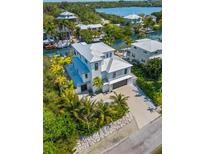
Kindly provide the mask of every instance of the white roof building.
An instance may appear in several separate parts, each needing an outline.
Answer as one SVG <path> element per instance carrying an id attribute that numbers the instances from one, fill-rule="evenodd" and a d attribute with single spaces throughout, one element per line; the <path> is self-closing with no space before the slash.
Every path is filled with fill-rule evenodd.
<path id="1" fill-rule="evenodd" d="M 81 30 L 92 29 L 98 29 L 104 27 L 100 24 L 90 24 L 86 25 L 82 24 L 80 24 L 76 26 L 80 27 Z"/>
<path id="2" fill-rule="evenodd" d="M 68 20 L 77 19 L 77 18 L 74 13 L 73 13 L 66 11 L 64 12 L 63 12 L 55 19 L 62 20 Z"/>
<path id="3" fill-rule="evenodd" d="M 143 18 L 136 14 L 132 14 L 124 17 L 126 19 L 135 20 L 139 20 Z"/>
<path id="4" fill-rule="evenodd" d="M 96 43 L 88 44 L 84 42 L 80 42 L 82 43 L 76 43 L 72 44 L 73 48 L 75 49 L 90 62 L 93 62 L 102 60 L 103 53 L 109 52 L 112 51 L 116 50 L 107 45 L 102 42 Z"/>
<path id="5" fill-rule="evenodd" d="M 104 59 L 104 61 L 102 65 L 102 71 L 106 71 L 108 73 L 114 72 L 120 69 L 124 69 L 132 66 L 131 64 L 120 58 L 116 56 L 114 56 L 111 58 Z"/>
<path id="6" fill-rule="evenodd" d="M 158 41 L 149 39 L 139 39 L 141 40 L 136 40 L 136 42 L 131 44 L 134 46 L 142 49 L 143 49 L 150 52 L 154 52 L 158 50 L 162 50 L 162 43 Z"/>
<path id="7" fill-rule="evenodd" d="M 133 14 L 126 16 L 123 18 L 127 20 L 124 22 L 130 22 L 134 24 L 142 23 L 142 17 L 136 14 Z"/>
<path id="8" fill-rule="evenodd" d="M 162 43 L 158 41 L 149 39 L 139 39 L 141 40 L 136 40 L 136 42 L 132 43 L 132 45 L 127 54 L 127 57 L 130 61 L 145 62 L 150 59 L 158 58 L 162 58 Z"/>
<path id="9" fill-rule="evenodd" d="M 80 42 L 82 43 L 76 43 L 72 44 L 74 54 L 78 61 L 74 60 L 70 67 L 69 73 L 71 77 L 71 79 L 74 75 L 79 77 L 77 77 L 73 78 L 74 82 L 74 83 L 77 88 L 76 92 L 79 93 L 87 89 L 94 91 L 96 90 L 94 86 L 93 88 L 92 82 L 95 77 L 99 77 L 102 78 L 103 82 L 103 86 L 102 88 L 103 92 L 107 92 L 124 85 L 128 84 L 132 82 L 131 69 L 132 65 L 127 62 L 119 57 L 115 56 L 114 53 L 115 49 L 107 45 L 102 42 L 97 43 L 87 44 L 84 42 Z M 79 71 L 84 67 L 86 67 L 85 71 L 82 73 L 79 73 L 83 71 Z M 74 81 L 77 80 L 78 78 L 78 81 Z"/>

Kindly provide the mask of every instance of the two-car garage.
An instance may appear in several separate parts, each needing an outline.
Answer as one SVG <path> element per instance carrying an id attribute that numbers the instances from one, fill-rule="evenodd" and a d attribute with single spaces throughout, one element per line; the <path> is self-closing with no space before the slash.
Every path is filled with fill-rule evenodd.
<path id="1" fill-rule="evenodd" d="M 125 80 L 123 80 L 113 84 L 113 89 L 115 89 L 125 85 L 127 85 L 127 79 Z"/>

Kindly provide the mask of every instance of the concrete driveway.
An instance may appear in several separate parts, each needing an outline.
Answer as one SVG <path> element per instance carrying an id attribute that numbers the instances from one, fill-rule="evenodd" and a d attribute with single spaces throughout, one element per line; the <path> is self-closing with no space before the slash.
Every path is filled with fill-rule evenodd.
<path id="1" fill-rule="evenodd" d="M 141 128 L 155 119 L 161 115 L 155 111 L 152 111 L 152 113 L 149 109 L 150 107 L 153 108 L 155 107 L 152 102 L 148 99 L 147 98 L 139 88 L 133 85 L 127 85 L 123 86 L 114 90 L 112 90 L 119 94 L 120 93 L 126 96 L 129 96 L 128 100 L 128 104 L 130 111 L 134 117 L 139 129 Z M 112 91 L 111 93 L 105 94 L 99 94 L 91 98 L 91 100 L 100 100 L 102 99 L 104 101 L 110 102 L 110 101 L 109 97 L 114 94 Z"/>

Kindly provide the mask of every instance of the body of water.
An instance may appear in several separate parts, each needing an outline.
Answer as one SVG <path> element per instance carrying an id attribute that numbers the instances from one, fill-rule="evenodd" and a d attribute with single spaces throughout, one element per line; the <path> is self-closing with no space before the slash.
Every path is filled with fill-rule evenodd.
<path id="1" fill-rule="evenodd" d="M 106 8 L 96 9 L 97 12 L 101 12 L 109 14 L 113 14 L 121 16 L 126 16 L 130 14 L 139 14 L 143 13 L 147 15 L 152 13 L 153 12 L 157 12 L 161 11 L 161 7 L 123 7 L 119 8 Z M 60 55 L 66 55 L 69 51 L 69 49 L 68 48 L 64 48 L 62 49 L 44 50 L 43 53 L 43 55 L 49 56 Z M 157 40 L 161 41 L 162 39 L 162 32 L 160 31 L 155 31 L 155 32 L 147 34 L 146 33 L 146 38 L 151 38 L 149 39 Z M 125 48 L 126 46 L 126 44 L 122 41 L 124 40 L 116 40 L 112 47 L 116 49 Z M 139 39 L 136 33 L 132 37 L 133 41 Z"/>
<path id="2" fill-rule="evenodd" d="M 147 33 L 145 38 L 150 38 L 148 39 L 156 40 L 161 42 L 162 40 L 162 32 L 160 31 L 156 31 L 148 34 Z M 123 40 L 116 40 L 114 44 L 111 46 L 116 49 L 126 48 L 127 46 Z M 138 39 L 139 39 L 137 34 L 134 34 L 132 37 L 133 42 Z"/>
<path id="3" fill-rule="evenodd" d="M 69 52 L 69 48 L 63 48 L 61 49 L 50 49 L 48 50 L 44 49 L 43 51 L 43 55 L 46 56 L 50 56 L 59 55 L 63 56 L 67 54 Z"/>
<path id="4" fill-rule="evenodd" d="M 65 55 L 69 52 L 69 48 L 65 48 L 61 49 L 57 49 L 45 50 L 44 48 L 43 55 L 48 56 L 61 55 Z M 152 33 L 146 34 L 146 38 L 149 38 L 155 40 L 161 41 L 162 39 L 162 32 L 160 31 L 156 31 Z M 117 40 L 112 46 L 113 48 L 118 49 L 124 48 L 127 47 L 123 40 Z M 139 39 L 137 35 L 138 34 L 134 34 L 132 37 L 133 41 Z"/>
<path id="5" fill-rule="evenodd" d="M 126 16 L 132 14 L 142 14 L 149 15 L 154 12 L 159 12 L 163 9 L 160 7 L 119 7 L 117 8 L 102 8 L 96 9 L 96 12 L 108 14 L 111 14 L 121 16 Z"/>

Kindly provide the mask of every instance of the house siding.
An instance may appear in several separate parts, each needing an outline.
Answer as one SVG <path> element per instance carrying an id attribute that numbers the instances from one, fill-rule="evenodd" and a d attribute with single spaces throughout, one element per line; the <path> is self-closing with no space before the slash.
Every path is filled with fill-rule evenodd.
<path id="1" fill-rule="evenodd" d="M 113 81 L 111 80 L 117 79 L 126 75 L 130 74 L 131 70 L 131 67 L 127 68 L 126 67 L 127 71 L 127 74 L 124 74 L 125 69 L 123 69 L 119 70 L 114 73 L 116 73 L 116 77 L 114 79 L 113 76 L 114 72 L 110 73 L 106 76 L 108 76 L 108 81 Z"/>
<path id="2" fill-rule="evenodd" d="M 149 58 L 150 57 L 156 55 L 158 55 L 162 53 L 162 50 L 158 50 L 154 52 L 149 52 L 149 51 L 136 47 L 138 48 L 134 48 L 134 46 L 132 46 L 130 50 L 130 53 L 128 57 L 130 60 L 130 61 L 135 60 L 139 62 L 144 62 L 148 60 Z"/>

